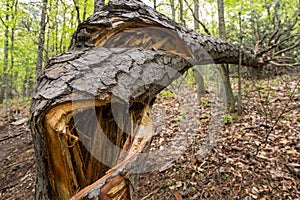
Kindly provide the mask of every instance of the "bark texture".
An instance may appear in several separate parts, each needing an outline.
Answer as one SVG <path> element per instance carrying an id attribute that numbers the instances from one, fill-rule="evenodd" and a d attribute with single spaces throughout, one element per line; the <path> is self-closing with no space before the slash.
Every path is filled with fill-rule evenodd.
<path id="1" fill-rule="evenodd" d="M 38 86 L 31 108 L 32 116 L 31 123 L 37 159 L 37 178 L 36 199 L 68 199 L 82 189 L 100 179 L 96 184 L 99 191 L 87 189 L 77 195 L 74 199 L 81 199 L 87 196 L 102 195 L 112 199 L 123 191 L 122 195 L 127 200 L 129 186 L 125 180 L 131 178 L 127 171 L 139 171 L 133 167 L 143 165 L 135 165 L 137 153 L 146 151 L 152 136 L 152 128 L 145 129 L 137 128 L 143 125 L 152 127 L 151 121 L 146 123 L 143 119 L 143 113 L 151 111 L 149 105 L 154 96 L 179 75 L 169 70 L 173 68 L 177 71 L 183 72 L 192 66 L 188 61 L 178 56 L 157 51 L 152 51 L 139 48 L 123 49 L 111 49 L 96 47 L 62 54 L 51 60 L 38 82 Z M 111 168 L 103 165 L 95 155 L 105 156 L 108 165 L 115 166 L 110 173 L 105 172 Z M 104 148 L 107 141 L 103 140 L 103 133 L 115 145 L 121 149 L 116 149 L 109 147 Z M 113 116 L 111 109 L 113 107 L 118 109 L 117 116 Z M 124 188 L 112 188 L 117 185 L 123 185 Z M 126 156 L 128 150 L 134 155 Z M 125 114 L 128 109 L 130 118 Z M 95 118 L 91 117 L 95 111 Z M 77 128 L 85 126 L 82 130 Z M 121 123 L 115 120 L 121 119 Z M 128 136 L 128 132 L 134 134 Z M 121 148 L 125 148 L 123 154 Z"/>
<path id="2" fill-rule="evenodd" d="M 176 54 L 193 59 L 193 63 L 198 65 L 211 63 L 222 64 L 220 63 L 238 64 L 240 48 L 237 46 L 218 38 L 188 30 L 184 27 L 174 22 L 160 13 L 138 1 L 131 0 L 127 1 L 117 0 L 112 0 L 108 5 L 104 6 L 100 12 L 94 14 L 79 26 L 73 37 L 70 48 L 72 50 L 93 46 L 116 47 L 142 47 L 148 49 L 154 48 Z M 257 67 L 265 63 L 262 59 L 247 51 L 242 49 L 242 65 Z M 147 42 L 147 36 L 153 38 L 157 38 L 157 40 Z M 111 37 L 108 41 L 106 39 Z"/>
<path id="3" fill-rule="evenodd" d="M 153 133 L 152 119 L 150 114 L 151 104 L 156 95 L 172 81 L 194 64 L 219 63 L 238 63 L 239 48 L 222 40 L 187 30 L 139 1 L 132 0 L 124 1 L 112 0 L 109 4 L 102 7 L 101 11 L 96 13 L 87 20 L 80 24 L 73 37 L 69 52 L 60 55 L 50 60 L 45 69 L 43 75 L 39 77 L 31 108 L 31 126 L 37 161 L 37 172 L 36 199 L 130 199 L 132 186 L 136 178 L 136 174 L 143 166 L 145 157 L 139 154 L 148 151 Z M 260 60 L 246 51 L 242 51 L 242 61 L 244 65 L 260 66 Z"/>

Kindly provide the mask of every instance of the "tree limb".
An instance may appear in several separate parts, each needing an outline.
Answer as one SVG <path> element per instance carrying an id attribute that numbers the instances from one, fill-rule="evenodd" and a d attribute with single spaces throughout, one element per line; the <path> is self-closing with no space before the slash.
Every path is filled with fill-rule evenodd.
<path id="1" fill-rule="evenodd" d="M 300 40 L 299 40 L 296 42 L 297 43 L 289 47 L 279 51 L 274 54 L 273 56 L 276 56 L 289 51 L 299 46 L 300 44 Z"/>
<path id="2" fill-rule="evenodd" d="M 272 61 L 269 61 L 269 63 L 279 67 L 293 67 L 300 66 L 300 62 L 298 62 L 291 64 L 286 63 L 284 64 L 278 63 L 274 61 L 270 60 Z"/>
<path id="3" fill-rule="evenodd" d="M 3 24 L 5 27 L 5 28 L 9 28 L 8 27 L 0 15 L 0 20 Z"/>
<path id="4" fill-rule="evenodd" d="M 200 21 L 195 15 L 194 11 L 193 10 L 187 1 L 188 0 L 184 0 L 185 2 L 192 14 L 194 19 L 201 25 L 207 35 L 211 35 L 210 31 L 207 29 L 203 22 Z"/>

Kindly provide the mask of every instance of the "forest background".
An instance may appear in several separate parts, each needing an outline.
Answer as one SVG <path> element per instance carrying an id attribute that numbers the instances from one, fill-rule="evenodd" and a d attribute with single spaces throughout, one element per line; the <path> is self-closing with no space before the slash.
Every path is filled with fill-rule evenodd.
<path id="1" fill-rule="evenodd" d="M 79 23 L 83 21 L 94 12 L 94 2 L 91 0 L 59 0 L 55 1 L 5 0 L 1 0 L 0 5 L 0 47 L 1 51 L 0 58 L 0 103 L 5 106 L 3 116 L 7 116 L 7 109 L 12 101 L 16 101 L 29 100 L 32 94 L 34 82 L 36 75 L 36 69 L 43 67 L 49 58 L 56 55 L 67 51 L 74 31 Z M 218 8 L 223 7 L 224 11 L 224 19 L 228 41 L 246 48 L 254 49 L 258 42 L 262 40 L 267 41 L 269 46 L 276 43 L 279 38 L 287 38 L 281 49 L 288 47 L 293 47 L 286 56 L 283 52 L 280 56 L 285 57 L 285 60 L 280 61 L 279 66 L 283 63 L 289 63 L 288 58 L 294 60 L 299 60 L 299 37 L 289 37 L 294 34 L 299 34 L 300 30 L 300 24 L 298 19 L 300 7 L 300 1 L 296 0 L 279 0 L 273 1 L 269 0 L 261 1 L 252 0 L 246 1 L 239 1 L 227 0 L 223 1 L 197 0 L 175 0 L 163 1 L 156 0 L 144 2 L 150 6 L 154 7 L 160 12 L 189 28 L 194 29 L 202 33 L 225 38 L 219 32 Z M 45 18 L 41 20 L 41 16 L 43 9 L 45 12 Z M 45 30 L 41 29 L 43 20 L 45 24 Z M 240 28 L 242 32 L 242 44 L 240 41 Z M 41 46 L 41 37 L 45 38 Z M 241 27 L 239 27 L 239 20 L 241 20 Z M 42 49 L 39 56 L 38 53 L 39 49 Z"/>
<path id="2" fill-rule="evenodd" d="M 299 73 L 300 49 L 300 0 L 252 0 L 246 1 L 220 0 L 216 1 L 206 0 L 149 0 L 144 2 L 175 21 L 199 32 L 219 37 L 251 51 L 266 49 L 274 55 L 274 59 L 265 66 L 256 74 L 251 72 L 246 68 L 242 68 L 243 112 L 241 117 L 233 113 L 226 113 L 223 119 L 225 125 L 216 149 L 206 158 L 202 160 L 194 157 L 198 149 L 197 144 L 192 146 L 189 151 L 165 171 L 141 176 L 141 186 L 137 189 L 138 199 L 152 195 L 162 199 L 162 195 L 176 196 L 174 190 L 180 191 L 183 198 L 199 199 L 200 197 L 210 199 L 238 197 L 261 198 L 265 196 L 284 199 L 295 199 L 300 197 L 299 187 L 300 171 L 299 121 L 300 117 L 299 107 L 300 95 Z M 43 68 L 51 57 L 67 51 L 73 34 L 79 23 L 88 18 L 94 11 L 94 0 L 0 0 L 0 127 L 1 157 L 3 170 L 0 183 L 1 195 L 7 199 L 15 199 L 17 194 L 9 191 L 22 191 L 21 197 L 33 197 L 34 173 L 33 147 L 27 124 L 17 126 L 10 123 L 29 116 L 28 110 L 34 90 L 34 83 L 39 69 Z M 168 143 L 175 134 L 178 121 L 177 102 L 171 90 L 164 90 L 156 104 L 165 108 L 170 114 L 165 127 L 161 127 L 163 138 L 158 137 L 154 139 L 153 148 L 159 149 L 164 143 Z M 192 115 L 199 118 L 200 127 L 193 125 L 185 129 L 195 129 L 198 135 L 195 140 L 200 142 L 205 136 L 210 117 L 211 104 L 204 94 L 198 110 Z M 230 64 L 228 74 L 231 80 L 235 101 L 238 96 L 237 66 Z M 191 69 L 187 74 L 188 82 L 195 85 L 195 77 Z M 25 112 L 21 111 L 21 116 L 15 116 L 24 105 L 15 102 L 25 102 Z M 224 9 L 224 18 L 220 20 L 219 13 Z M 220 28 L 222 20 L 225 22 L 224 29 Z M 194 96 L 188 92 L 189 97 Z"/>

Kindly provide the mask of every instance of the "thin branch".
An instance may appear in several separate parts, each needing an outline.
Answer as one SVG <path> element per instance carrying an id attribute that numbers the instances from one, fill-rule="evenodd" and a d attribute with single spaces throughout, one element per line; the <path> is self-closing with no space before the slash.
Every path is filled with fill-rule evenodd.
<path id="1" fill-rule="evenodd" d="M 188 0 L 184 0 L 189 9 L 192 13 L 193 17 L 202 27 L 207 35 L 211 35 L 210 31 L 208 30 L 204 24 L 204 23 L 201 22 L 195 15 L 195 14 L 193 10 L 187 1 Z"/>
<path id="2" fill-rule="evenodd" d="M 262 39 L 257 41 L 255 47 L 255 53 L 258 54 L 259 50 L 258 50 L 260 45 L 263 43 L 266 38 L 267 34 L 268 36 L 269 31 L 266 31 L 262 37 Z"/>
<path id="3" fill-rule="evenodd" d="M 285 38 L 284 38 L 280 41 L 277 43 L 273 45 L 268 47 L 269 48 L 264 49 L 257 53 L 258 57 L 259 56 L 263 54 L 266 53 L 275 48 L 276 48 L 282 44 L 286 41 L 291 39 L 297 36 L 300 36 L 300 34 L 294 34 L 289 36 Z"/>
<path id="4" fill-rule="evenodd" d="M 76 10 L 78 23 L 79 25 L 81 22 L 80 17 L 80 13 L 79 6 L 77 4 L 77 0 L 73 0 L 74 5 Z"/>
<path id="5" fill-rule="evenodd" d="M 280 22 L 279 20 L 278 25 L 276 29 L 273 33 L 268 42 L 267 46 L 270 46 L 272 41 L 279 31 L 280 29 Z"/>
<path id="6" fill-rule="evenodd" d="M 274 39 L 275 43 L 277 43 L 281 36 L 287 34 L 287 35 L 290 34 L 290 33 L 297 23 L 298 22 L 298 18 L 297 16 L 293 24 L 286 29 L 284 30 L 283 28 L 282 33 L 283 34 L 278 35 L 278 36 L 275 40 Z"/>
<path id="7" fill-rule="evenodd" d="M 0 15 L 0 20 L 3 24 L 5 27 L 5 28 L 9 28 L 8 27 Z"/>
<path id="8" fill-rule="evenodd" d="M 285 165 L 285 166 L 293 176 L 295 176 L 299 181 L 300 179 L 300 173 L 298 172 L 292 167 L 286 164 Z"/>
<path id="9" fill-rule="evenodd" d="M 259 151 L 266 146 L 268 140 L 270 135 L 275 129 L 275 128 L 285 113 L 287 113 L 291 110 L 288 110 L 289 104 L 292 100 L 292 99 L 296 93 L 296 90 L 300 83 L 300 81 L 299 79 L 296 85 L 293 89 L 291 93 L 290 97 L 288 101 L 284 106 L 284 107 L 274 123 L 273 122 L 272 128 L 271 126 L 268 130 L 267 128 L 267 134 L 264 141 L 257 146 L 257 150 L 255 155 L 258 155 Z M 264 147 L 261 146 L 264 145 Z M 263 104 L 262 106 L 264 107 Z"/>
<path id="10" fill-rule="evenodd" d="M 278 44 L 278 46 L 282 44 L 284 42 L 293 38 L 294 37 L 300 36 L 300 34 L 294 34 L 289 36 L 285 38 L 283 38 L 280 42 L 276 43 Z"/>
<path id="11" fill-rule="evenodd" d="M 170 3 L 168 3 L 160 2 L 160 3 L 156 5 L 156 9 L 161 6 L 170 6 Z"/>
<path id="12" fill-rule="evenodd" d="M 288 62 L 293 61 L 296 59 L 294 57 L 284 56 L 276 56 L 272 58 L 273 62 L 275 60 L 283 62 Z"/>
<path id="13" fill-rule="evenodd" d="M 300 66 L 300 62 L 292 63 L 294 64 L 289 64 L 285 63 L 285 64 L 278 63 L 274 61 L 269 61 L 269 63 L 279 67 L 293 67 Z"/>
<path id="14" fill-rule="evenodd" d="M 297 43 L 289 47 L 279 51 L 274 54 L 274 56 L 276 56 L 289 51 L 299 46 L 300 44 L 300 40 L 297 41 L 299 42 L 295 42 Z"/>

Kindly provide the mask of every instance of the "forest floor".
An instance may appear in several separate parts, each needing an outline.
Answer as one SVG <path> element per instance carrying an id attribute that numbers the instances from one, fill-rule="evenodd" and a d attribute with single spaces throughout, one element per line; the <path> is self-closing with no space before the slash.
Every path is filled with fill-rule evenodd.
<path id="1" fill-rule="evenodd" d="M 300 90 L 299 77 L 286 75 L 274 78 L 255 81 L 243 80 L 244 93 L 243 98 L 243 112 L 241 116 L 231 113 L 220 114 L 221 109 L 214 105 L 214 99 L 207 93 L 201 100 L 202 104 L 198 106 L 185 99 L 196 99 L 195 93 L 190 90 L 180 89 L 181 94 L 174 92 L 177 87 L 170 87 L 160 94 L 153 109 L 153 115 L 155 120 L 156 132 L 145 168 L 148 173 L 141 173 L 140 181 L 135 187 L 135 199 L 160 199 L 173 200 L 188 199 L 192 200 L 205 199 L 300 199 Z M 34 151 L 29 128 L 26 123 L 17 126 L 10 123 L 29 116 L 28 103 L 16 103 L 11 106 L 12 115 L 8 118 L 0 118 L 0 199 L 33 199 L 34 191 Z M 234 80 L 234 88 L 237 84 Z"/>

